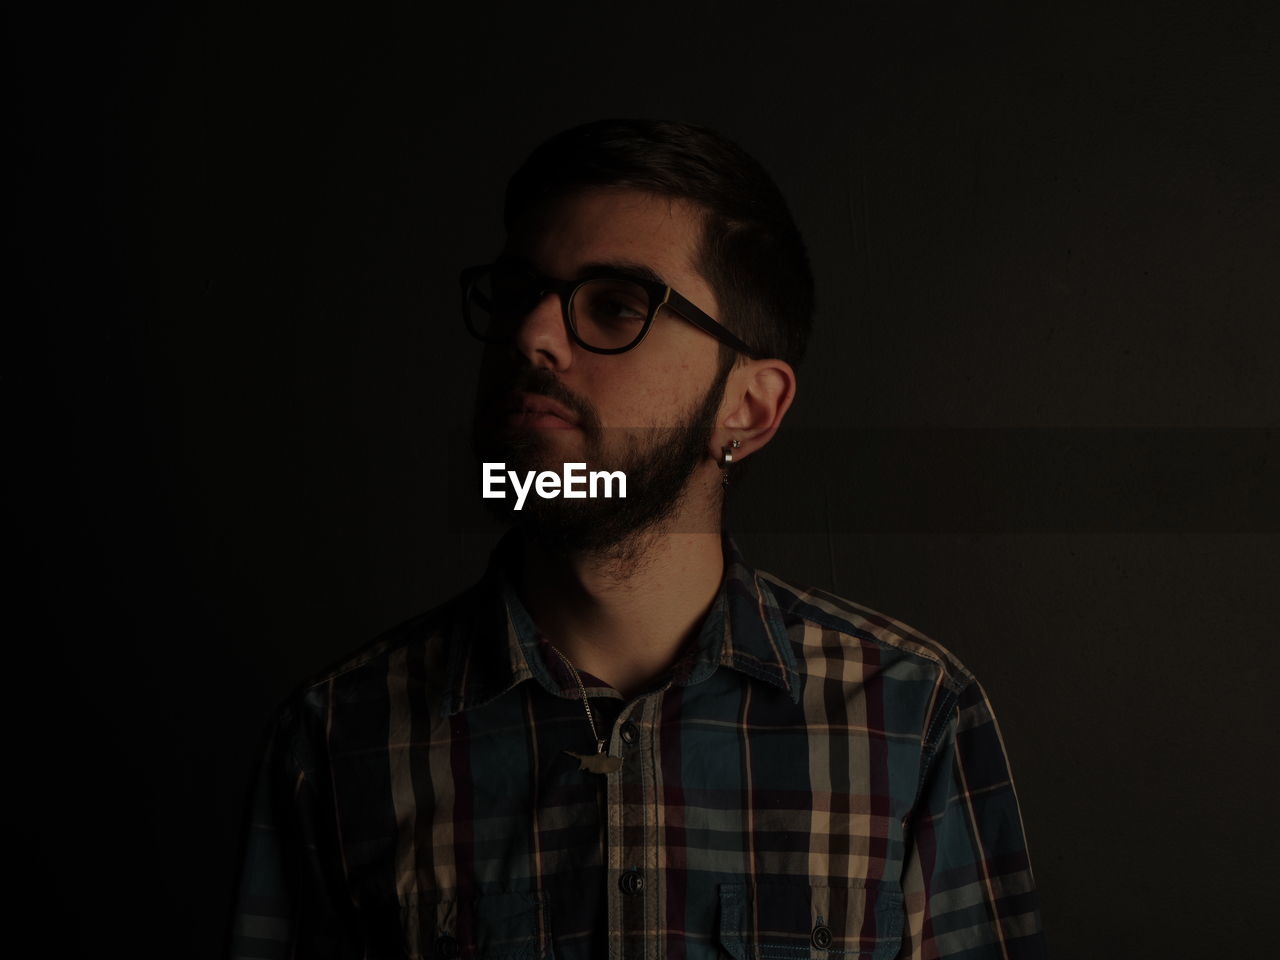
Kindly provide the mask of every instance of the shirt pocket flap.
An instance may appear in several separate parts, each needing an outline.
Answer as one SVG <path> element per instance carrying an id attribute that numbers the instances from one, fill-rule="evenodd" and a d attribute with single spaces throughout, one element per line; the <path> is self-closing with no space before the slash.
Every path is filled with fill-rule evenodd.
<path id="1" fill-rule="evenodd" d="M 780 880 L 720 884 L 720 939 L 722 948 L 737 960 L 893 960 L 899 951 L 904 918 L 903 898 L 896 886 L 859 880 L 817 882 Z"/>

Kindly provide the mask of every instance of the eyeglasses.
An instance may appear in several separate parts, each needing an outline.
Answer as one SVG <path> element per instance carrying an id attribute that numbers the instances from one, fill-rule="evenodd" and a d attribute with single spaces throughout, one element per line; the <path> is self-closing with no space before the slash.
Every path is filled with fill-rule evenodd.
<path id="1" fill-rule="evenodd" d="M 616 269 L 600 269 L 579 280 L 564 281 L 542 276 L 522 261 L 501 259 L 492 263 L 467 268 L 460 272 L 464 320 L 469 331 L 483 342 L 499 342 L 513 337 L 523 319 L 548 292 L 559 295 L 566 327 L 573 341 L 588 351 L 603 354 L 620 354 L 636 347 L 646 336 L 660 307 L 665 307 L 733 349 L 756 359 L 759 355 L 726 328 L 661 280 Z"/>

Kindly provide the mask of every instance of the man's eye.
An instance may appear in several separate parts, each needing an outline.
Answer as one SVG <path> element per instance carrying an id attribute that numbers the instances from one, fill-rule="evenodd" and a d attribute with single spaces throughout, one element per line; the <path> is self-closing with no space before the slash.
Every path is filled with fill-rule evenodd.
<path id="1" fill-rule="evenodd" d="M 574 306 L 575 312 L 584 319 L 600 324 L 624 325 L 632 323 L 643 323 L 648 313 L 649 306 L 647 294 L 644 289 L 628 281 L 600 280 L 584 285 L 577 294 Z"/>
<path id="2" fill-rule="evenodd" d="M 646 309 L 636 302 L 630 302 L 619 299 L 606 298 L 593 303 L 593 312 L 597 319 L 619 322 L 630 321 L 644 321 Z"/>

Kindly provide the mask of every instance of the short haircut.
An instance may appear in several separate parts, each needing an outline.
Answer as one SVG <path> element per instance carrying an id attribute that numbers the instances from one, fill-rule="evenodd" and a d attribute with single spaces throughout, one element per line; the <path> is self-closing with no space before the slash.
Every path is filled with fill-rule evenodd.
<path id="1" fill-rule="evenodd" d="M 706 212 L 695 268 L 707 279 L 716 295 L 721 315 L 716 318 L 762 356 L 781 359 L 796 367 L 804 355 L 814 312 L 813 280 L 805 245 L 781 193 L 765 169 L 741 147 L 712 130 L 688 123 L 646 119 L 603 119 L 560 132 L 537 147 L 511 177 L 505 194 L 504 221 L 508 233 L 523 214 L 540 201 L 592 186 L 627 187 L 695 202 Z M 722 344 L 721 370 L 726 373 L 738 355 Z"/>

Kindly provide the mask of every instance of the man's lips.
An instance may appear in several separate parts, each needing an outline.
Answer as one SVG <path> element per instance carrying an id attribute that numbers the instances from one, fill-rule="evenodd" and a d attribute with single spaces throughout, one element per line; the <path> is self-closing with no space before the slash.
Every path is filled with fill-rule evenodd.
<path id="1" fill-rule="evenodd" d="M 557 402 L 545 396 L 526 393 L 519 393 L 512 396 L 506 410 L 508 420 L 517 421 L 529 426 L 557 429 L 575 428 L 578 424 L 578 418 Z"/>

